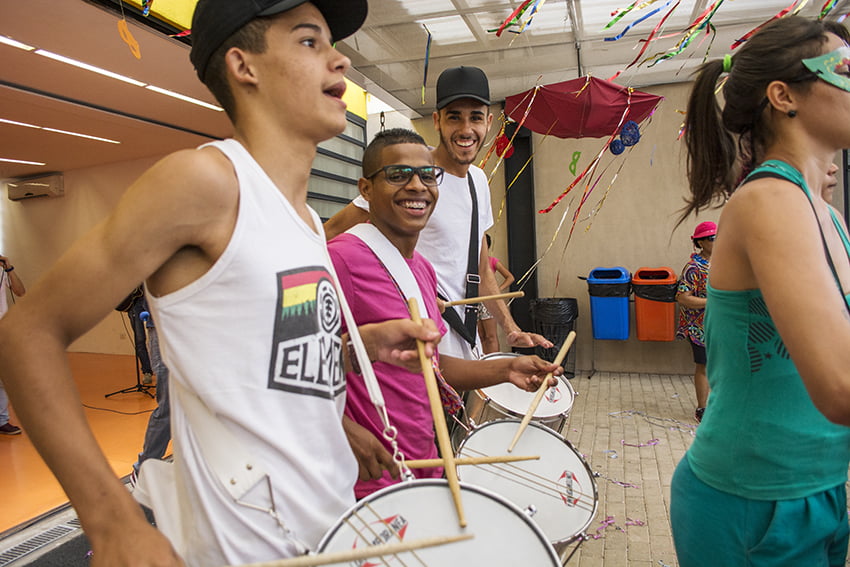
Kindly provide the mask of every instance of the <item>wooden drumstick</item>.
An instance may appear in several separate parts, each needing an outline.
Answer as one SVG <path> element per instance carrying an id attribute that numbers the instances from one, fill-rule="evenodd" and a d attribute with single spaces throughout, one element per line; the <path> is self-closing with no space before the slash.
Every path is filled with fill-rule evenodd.
<path id="1" fill-rule="evenodd" d="M 480 303 L 485 301 L 521 297 L 525 296 L 523 291 L 517 291 L 515 292 L 510 292 L 492 295 L 467 298 L 444 303 L 445 307 L 460 305 Z"/>
<path id="2" fill-rule="evenodd" d="M 438 546 L 472 539 L 474 534 L 463 534 L 463 535 L 423 538 L 411 541 L 388 544 L 383 544 L 362 548 L 343 551 L 323 553 L 265 562 L 254 563 L 242 565 L 239 567 L 316 567 L 326 565 L 349 563 L 356 562 L 371 558 L 394 555 L 419 549 Z"/>
<path id="3" fill-rule="evenodd" d="M 540 455 L 532 456 L 496 456 L 474 457 L 455 457 L 455 465 L 472 465 L 491 464 L 533 460 L 540 460 Z M 430 468 L 443 466 L 444 459 L 432 459 L 408 460 L 404 461 L 408 468 Z"/>
<path id="4" fill-rule="evenodd" d="M 534 413 L 540 404 L 545 393 L 549 386 L 549 380 L 552 376 L 552 373 L 548 373 L 539 387 L 533 400 L 521 422 L 517 431 L 507 451 L 511 453 L 519 439 L 531 420 Z M 561 364 L 573 342 L 576 335 L 575 331 L 571 331 L 564 342 L 553 363 L 557 365 Z"/>
<path id="5" fill-rule="evenodd" d="M 417 348 L 424 377 L 434 423 L 438 446 L 443 460 L 446 478 L 454 501 L 460 527 L 466 527 L 467 524 L 463 508 L 459 483 L 452 446 L 449 436 L 443 408 L 439 392 L 439 388 L 432 364 L 431 359 L 426 356 L 424 343 L 417 339 Z M 417 323 L 422 324 L 416 299 L 408 298 L 408 305 L 412 320 Z"/>

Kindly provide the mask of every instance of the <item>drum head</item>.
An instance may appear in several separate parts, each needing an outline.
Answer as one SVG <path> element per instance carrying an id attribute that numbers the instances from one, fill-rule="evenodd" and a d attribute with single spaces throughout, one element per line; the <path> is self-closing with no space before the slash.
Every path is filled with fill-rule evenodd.
<path id="1" fill-rule="evenodd" d="M 481 396 L 488 398 L 494 403 L 503 409 L 507 416 L 523 418 L 537 393 L 524 391 L 509 383 L 504 383 L 478 390 Z M 575 394 L 572 386 L 565 378 L 560 377 L 557 385 L 553 388 L 548 389 L 532 417 L 536 419 L 553 418 L 568 414 L 573 406 Z M 493 353 L 482 358 L 482 360 L 520 356 L 514 353 Z"/>
<path id="2" fill-rule="evenodd" d="M 379 543 L 394 543 L 432 537 L 473 534 L 473 539 L 401 554 L 383 559 L 371 559 L 357 565 L 364 566 L 414 566 L 485 565 L 489 567 L 513 567 L 524 565 L 560 567 L 561 563 L 556 553 L 539 527 L 515 506 L 503 498 L 483 488 L 461 484 L 461 495 L 468 527 L 460 529 L 448 483 L 443 480 L 432 479 L 408 481 L 382 489 L 365 498 L 347 512 L 325 536 L 319 545 L 319 552 L 343 551 Z"/>
<path id="3" fill-rule="evenodd" d="M 539 460 L 458 467 L 458 475 L 463 481 L 487 488 L 505 497 L 524 510 L 532 506 L 536 511 L 533 517 L 552 543 L 570 541 L 587 529 L 596 513 L 598 501 L 597 489 L 593 474 L 586 462 L 566 439 L 547 427 L 531 422 L 520 438 L 511 455 L 541 456 Z M 504 456 L 520 424 L 520 420 L 497 420 L 485 424 L 473 430 L 460 446 L 457 457 Z"/>

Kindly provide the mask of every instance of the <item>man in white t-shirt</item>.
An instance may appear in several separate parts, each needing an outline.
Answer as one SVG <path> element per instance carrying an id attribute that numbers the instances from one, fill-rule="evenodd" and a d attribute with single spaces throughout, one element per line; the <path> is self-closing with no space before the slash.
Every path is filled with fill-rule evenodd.
<path id="1" fill-rule="evenodd" d="M 430 220 L 420 235 L 416 250 L 434 265 L 438 281 L 438 290 L 445 301 L 453 301 L 467 297 L 500 294 L 496 278 L 489 266 L 489 251 L 484 235 L 493 223 L 489 186 L 484 172 L 473 164 L 494 118 L 489 109 L 489 85 L 485 72 L 475 67 L 462 66 L 447 69 L 439 76 L 436 87 L 437 103 L 433 116 L 434 126 L 440 137 L 440 143 L 432 152 L 436 165 L 444 168 L 445 172 L 440 188 L 440 198 Z M 471 306 L 449 307 L 444 315 L 450 329 L 440 344 L 440 352 L 460 358 L 479 358 L 481 353 L 476 331 L 477 307 Z M 522 331 L 513 319 L 504 300 L 485 301 L 486 306 L 506 333 L 509 345 L 517 347 L 552 346 L 551 342 L 539 335 Z M 368 220 L 368 203 L 358 198 L 325 223 L 326 236 L 331 238 L 354 225 Z M 469 273 L 469 248 L 477 258 L 477 273 Z M 473 215 L 473 201 L 470 185 L 474 186 L 477 215 Z M 478 218 L 476 234 L 472 234 L 472 220 L 474 216 Z M 470 236 L 476 239 L 475 245 L 470 246 Z"/>

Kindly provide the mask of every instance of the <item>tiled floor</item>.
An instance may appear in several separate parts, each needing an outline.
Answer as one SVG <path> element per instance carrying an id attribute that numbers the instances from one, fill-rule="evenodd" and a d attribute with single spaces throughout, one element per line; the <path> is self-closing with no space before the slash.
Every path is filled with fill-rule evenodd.
<path id="1" fill-rule="evenodd" d="M 586 373 L 580 373 L 571 382 L 578 393 L 565 435 L 598 474 L 599 505 L 596 517 L 588 530 L 589 539 L 580 545 L 569 565 L 580 567 L 614 566 L 645 567 L 677 566 L 669 523 L 669 495 L 670 481 L 675 467 L 692 440 L 695 427 L 693 416 L 695 400 L 691 376 L 682 376 L 596 372 L 589 380 Z"/>

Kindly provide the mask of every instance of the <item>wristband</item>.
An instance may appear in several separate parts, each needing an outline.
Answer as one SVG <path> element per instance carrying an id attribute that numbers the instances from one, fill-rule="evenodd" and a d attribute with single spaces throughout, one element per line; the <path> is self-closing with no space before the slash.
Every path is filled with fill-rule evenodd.
<path id="1" fill-rule="evenodd" d="M 13 271 L 15 269 L 13 265 L 12 267 L 11 267 L 4 269 L 4 272 L 8 272 L 6 273 Z"/>

